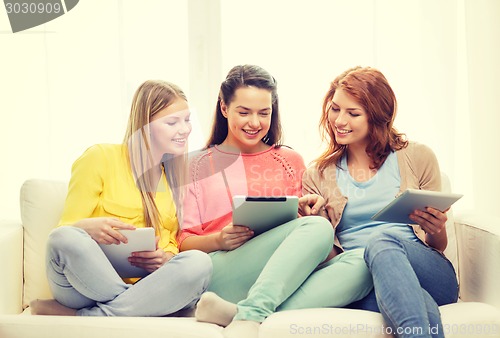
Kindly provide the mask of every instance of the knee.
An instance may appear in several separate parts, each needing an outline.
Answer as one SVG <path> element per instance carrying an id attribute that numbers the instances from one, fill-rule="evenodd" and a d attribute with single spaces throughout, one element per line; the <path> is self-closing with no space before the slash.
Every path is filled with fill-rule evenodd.
<path id="1" fill-rule="evenodd" d="M 393 248 L 401 248 L 401 244 L 400 239 L 396 236 L 390 233 L 384 232 L 376 232 L 369 237 L 367 241 L 367 245 L 364 252 L 364 259 L 367 265 L 370 266 L 373 259 L 376 255 L 382 251 L 387 250 Z"/>
<path id="2" fill-rule="evenodd" d="M 318 216 L 304 216 L 299 219 L 303 222 L 302 226 L 306 227 L 314 232 L 317 236 L 317 238 L 325 240 L 329 244 L 333 244 L 334 234 L 333 228 L 328 220 L 322 217 Z"/>
<path id="3" fill-rule="evenodd" d="M 48 237 L 47 244 L 47 248 L 49 252 L 63 252 L 67 254 L 71 252 L 78 251 L 81 246 L 75 243 L 81 243 L 83 237 L 88 236 L 84 230 L 70 226 L 62 226 L 52 230 Z"/>
<path id="4" fill-rule="evenodd" d="M 182 253 L 177 256 L 182 256 L 183 264 L 187 267 L 185 270 L 188 275 L 187 279 L 189 279 L 195 282 L 200 282 L 206 288 L 211 279 L 213 267 L 211 259 L 209 255 L 204 252 L 197 250 L 189 250 Z"/>
<path id="5" fill-rule="evenodd" d="M 189 250 L 188 253 L 193 266 L 195 266 L 202 276 L 211 275 L 212 271 L 213 268 L 211 259 L 209 255 L 204 252 L 197 250 Z"/>

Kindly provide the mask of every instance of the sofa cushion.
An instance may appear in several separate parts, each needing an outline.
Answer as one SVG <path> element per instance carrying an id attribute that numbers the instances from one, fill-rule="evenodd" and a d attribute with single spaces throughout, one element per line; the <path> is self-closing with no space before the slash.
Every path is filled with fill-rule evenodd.
<path id="1" fill-rule="evenodd" d="M 145 317 L 76 317 L 52 316 L 8 315 L 0 316 L 0 337 L 19 338 L 32 337 L 45 338 L 92 337 L 96 338 L 105 337 L 158 337 L 181 338 L 222 338 L 221 327 L 211 324 L 197 322 L 192 318 Z"/>
<path id="2" fill-rule="evenodd" d="M 500 291 L 499 287 L 500 273 L 500 266 L 499 262 L 500 254 L 500 217 L 487 216 L 470 212 L 468 213 L 462 213 L 456 223 L 458 244 L 460 243 L 460 293 L 461 300 L 467 301 L 478 301 L 487 303 L 500 308 Z"/>
<path id="3" fill-rule="evenodd" d="M 324 338 L 345 337 L 381 338 L 393 337 L 391 328 L 387 327 L 381 314 L 373 312 L 349 309 L 325 308 L 321 309 L 307 309 L 286 311 L 275 313 L 268 317 L 261 326 L 258 338 L 281 338 L 320 337 Z M 477 336 L 484 337 L 500 337 L 500 311 L 489 304 L 470 302 L 461 302 L 440 307 L 443 324 L 443 328 L 446 338 L 461 338 Z"/>
<path id="4" fill-rule="evenodd" d="M 475 302 L 458 302 L 460 303 L 446 305 L 440 307 L 444 333 L 446 338 L 494 337 L 500 337 L 500 310 L 490 304 Z"/>
<path id="5" fill-rule="evenodd" d="M 46 242 L 50 231 L 58 224 L 63 208 L 67 192 L 67 183 L 58 181 L 34 179 L 25 181 L 21 188 L 20 199 L 21 220 L 24 230 L 24 281 L 23 308 L 26 308 L 31 300 L 39 298 L 52 298 L 49 288 L 45 270 Z"/>
<path id="6" fill-rule="evenodd" d="M 23 236 L 22 227 L 19 222 L 0 221 L 0 257 L 2 257 L 2 278 L 0 286 L 0 313 L 5 314 L 13 314 L 21 312 L 22 287 L 23 283 L 22 276 L 23 276 L 22 269 L 23 264 L 22 261 L 23 257 L 22 246 Z"/>

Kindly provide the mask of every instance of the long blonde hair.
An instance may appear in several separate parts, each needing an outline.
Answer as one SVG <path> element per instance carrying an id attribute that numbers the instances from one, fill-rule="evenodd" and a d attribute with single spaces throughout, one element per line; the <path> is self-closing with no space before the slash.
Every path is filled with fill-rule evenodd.
<path id="1" fill-rule="evenodd" d="M 123 142 L 128 150 L 128 155 L 131 170 L 141 195 L 144 212 L 144 219 L 147 226 L 155 228 L 157 233 L 161 235 L 162 221 L 154 197 L 157 185 L 153 178 L 153 169 L 160 165 L 153 158 L 151 148 L 151 139 L 149 127 L 153 116 L 173 103 L 177 98 L 188 101 L 184 93 L 177 85 L 164 81 L 158 80 L 147 80 L 136 91 L 133 98 L 128 124 Z M 183 187 L 185 187 L 187 162 L 187 154 L 180 156 L 175 156 L 171 154 L 165 154 L 162 159 L 167 181 L 173 196 L 179 223 L 182 223 L 182 202 L 184 195 Z"/>

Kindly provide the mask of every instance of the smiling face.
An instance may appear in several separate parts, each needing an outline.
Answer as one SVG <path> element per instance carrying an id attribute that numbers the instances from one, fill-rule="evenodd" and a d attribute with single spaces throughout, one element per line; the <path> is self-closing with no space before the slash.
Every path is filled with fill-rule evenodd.
<path id="1" fill-rule="evenodd" d="M 369 125 L 368 120 L 368 116 L 363 107 L 349 95 L 340 88 L 337 88 L 333 96 L 328 114 L 328 120 L 333 131 L 335 139 L 338 144 L 366 148 L 368 141 Z"/>
<path id="2" fill-rule="evenodd" d="M 230 147 L 239 149 L 242 153 L 255 153 L 269 148 L 262 140 L 268 132 L 271 126 L 272 106 L 272 93 L 268 90 L 250 86 L 237 88 L 231 102 L 227 103 L 221 101 L 221 110 L 228 123 L 228 134 L 223 144 Z"/>
<path id="3" fill-rule="evenodd" d="M 176 155 L 180 155 L 184 153 L 187 145 L 187 139 L 192 129 L 190 119 L 190 113 L 187 102 L 181 98 L 178 98 L 171 104 L 154 115 L 153 115 L 149 126 L 151 135 L 151 146 L 156 158 L 161 158 L 162 155 L 166 153 Z"/>

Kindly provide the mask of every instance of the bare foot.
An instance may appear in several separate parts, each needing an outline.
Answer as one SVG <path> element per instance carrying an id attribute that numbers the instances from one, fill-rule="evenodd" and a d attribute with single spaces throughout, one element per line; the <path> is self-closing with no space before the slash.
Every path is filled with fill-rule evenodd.
<path id="1" fill-rule="evenodd" d="M 76 310 L 65 306 L 53 299 L 43 300 L 36 299 L 30 303 L 31 314 L 36 315 L 49 315 L 72 316 L 76 316 Z"/>
<path id="2" fill-rule="evenodd" d="M 205 292 L 201 297 L 196 307 L 195 316 L 198 321 L 207 322 L 217 324 L 222 326 L 226 326 L 230 324 L 233 318 L 237 312 L 237 305 L 233 303 L 227 301 L 221 298 L 213 292 Z"/>

